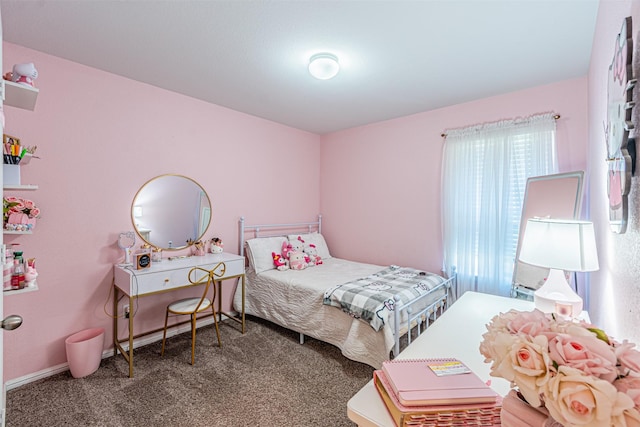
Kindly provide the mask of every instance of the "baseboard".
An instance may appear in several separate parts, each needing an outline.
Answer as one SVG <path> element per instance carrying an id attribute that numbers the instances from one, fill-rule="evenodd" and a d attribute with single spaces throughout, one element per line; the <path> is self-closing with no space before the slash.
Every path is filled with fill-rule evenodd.
<path id="1" fill-rule="evenodd" d="M 52 376 L 69 370 L 69 363 L 63 363 L 58 365 L 17 378 L 10 380 L 5 383 L 6 390 L 9 391 L 32 382 Z M 134 349 L 162 340 L 162 331 L 145 336 L 135 340 L 133 344 Z M 167 337 L 171 337 L 182 333 L 190 331 L 190 324 L 185 324 L 167 330 Z M 198 321 L 198 327 L 206 326 L 215 322 L 211 316 Z M 113 347 L 103 350 L 102 359 L 108 358 L 114 356 L 114 350 Z M 123 343 L 123 348 L 128 352 L 128 343 Z M 221 320 L 225 320 L 227 317 L 223 315 Z"/>

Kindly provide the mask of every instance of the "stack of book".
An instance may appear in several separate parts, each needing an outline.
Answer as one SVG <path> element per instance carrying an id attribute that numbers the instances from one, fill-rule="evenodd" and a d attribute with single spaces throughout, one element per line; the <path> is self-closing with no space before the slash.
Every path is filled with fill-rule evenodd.
<path id="1" fill-rule="evenodd" d="M 395 423 L 399 427 L 479 426 L 497 427 L 501 425 L 500 415 L 502 398 L 460 361 L 453 359 L 427 359 L 395 360 L 383 362 L 382 369 L 374 371 L 374 384 Z"/>

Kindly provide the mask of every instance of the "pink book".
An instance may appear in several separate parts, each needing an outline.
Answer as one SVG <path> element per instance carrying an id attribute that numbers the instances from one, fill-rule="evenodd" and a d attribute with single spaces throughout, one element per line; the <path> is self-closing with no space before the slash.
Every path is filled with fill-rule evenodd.
<path id="1" fill-rule="evenodd" d="M 406 406 L 449 405 L 488 403 L 495 403 L 499 395 L 494 391 L 464 364 L 458 360 L 453 358 L 445 359 L 415 359 L 407 360 L 397 359 L 383 362 L 382 369 L 393 391 L 399 402 Z"/>
<path id="2" fill-rule="evenodd" d="M 374 375 L 374 384 L 397 427 L 416 427 L 457 426 L 470 425 L 499 427 L 501 423 L 501 404 L 502 400 L 499 396 L 496 401 L 489 403 L 450 405 L 406 406 L 399 402 L 382 370 L 375 370 Z"/>

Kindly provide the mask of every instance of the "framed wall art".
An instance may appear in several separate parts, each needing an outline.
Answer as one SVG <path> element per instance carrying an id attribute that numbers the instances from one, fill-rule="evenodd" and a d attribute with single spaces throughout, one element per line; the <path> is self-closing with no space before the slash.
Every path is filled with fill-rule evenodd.
<path id="1" fill-rule="evenodd" d="M 611 230 L 616 233 L 622 233 L 626 231 L 628 216 L 628 197 L 631 181 L 631 172 L 632 160 L 627 148 L 629 132 L 634 127 L 631 120 L 631 115 L 634 104 L 632 97 L 632 90 L 637 80 L 633 77 L 632 62 L 633 43 L 632 34 L 632 17 L 626 17 L 623 22 L 622 27 L 615 41 L 613 57 L 608 73 L 607 100 L 607 121 L 605 125 L 605 136 L 607 147 L 607 187 L 609 203 L 609 222 Z"/>

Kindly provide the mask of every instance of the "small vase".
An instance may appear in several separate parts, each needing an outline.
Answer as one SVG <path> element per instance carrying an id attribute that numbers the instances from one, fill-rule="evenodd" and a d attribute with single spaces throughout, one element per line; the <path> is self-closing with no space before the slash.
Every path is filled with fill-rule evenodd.
<path id="1" fill-rule="evenodd" d="M 19 213 L 11 213 L 8 218 L 7 223 L 12 224 L 20 224 L 31 225 L 31 228 L 35 228 L 36 222 L 36 218 L 30 218 L 27 214 Z"/>
<path id="2" fill-rule="evenodd" d="M 29 220 L 28 215 L 20 213 L 10 213 L 7 222 L 10 224 L 27 224 L 28 218 Z"/>

